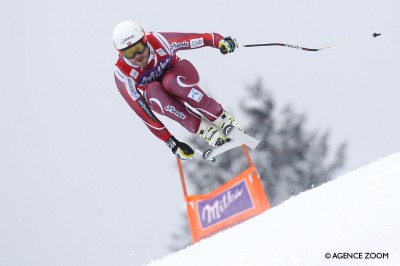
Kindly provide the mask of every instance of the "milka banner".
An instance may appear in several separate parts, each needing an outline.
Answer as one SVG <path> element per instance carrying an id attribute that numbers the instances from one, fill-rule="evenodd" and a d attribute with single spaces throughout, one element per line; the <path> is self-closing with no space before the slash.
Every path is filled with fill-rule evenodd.
<path id="1" fill-rule="evenodd" d="M 193 242 L 196 242 L 203 238 L 250 218 L 265 211 L 269 206 L 268 200 L 263 189 L 257 172 L 254 166 L 252 166 L 233 179 L 206 195 L 195 195 L 186 197 L 189 221 L 192 234 Z"/>

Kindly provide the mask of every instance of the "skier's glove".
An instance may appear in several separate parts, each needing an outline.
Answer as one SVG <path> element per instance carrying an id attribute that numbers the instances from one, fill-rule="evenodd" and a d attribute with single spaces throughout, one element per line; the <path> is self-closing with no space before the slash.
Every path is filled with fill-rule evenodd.
<path id="1" fill-rule="evenodd" d="M 220 39 L 219 46 L 220 52 L 225 55 L 225 54 L 234 52 L 235 48 L 238 48 L 238 43 L 236 39 L 229 36 L 228 37 L 224 37 L 221 41 Z"/>
<path id="2" fill-rule="evenodd" d="M 171 136 L 166 142 L 167 145 L 171 150 L 179 159 L 183 160 L 192 159 L 194 152 L 192 148 L 188 145 L 186 143 L 180 142 L 173 136 Z"/>

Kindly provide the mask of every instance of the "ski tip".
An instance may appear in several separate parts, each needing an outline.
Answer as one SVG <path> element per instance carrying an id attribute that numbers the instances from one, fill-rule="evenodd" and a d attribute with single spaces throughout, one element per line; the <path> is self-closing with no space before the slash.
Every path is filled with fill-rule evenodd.
<path id="1" fill-rule="evenodd" d="M 375 38 L 381 35 L 380 33 L 375 33 L 371 36 L 374 37 L 375 37 Z"/>
<path id="2" fill-rule="evenodd" d="M 204 151 L 202 155 L 203 159 L 206 159 L 207 160 L 211 151 L 213 150 L 210 149 L 208 149 Z"/>
<path id="3" fill-rule="evenodd" d="M 216 159 L 213 157 L 210 158 L 210 154 L 212 153 L 213 149 L 208 149 L 204 151 L 202 155 L 203 159 L 213 162 L 216 162 Z"/>

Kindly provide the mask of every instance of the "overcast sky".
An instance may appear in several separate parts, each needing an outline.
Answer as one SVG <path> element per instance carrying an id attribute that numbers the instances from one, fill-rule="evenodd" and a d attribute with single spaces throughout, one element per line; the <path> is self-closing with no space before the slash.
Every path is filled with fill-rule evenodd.
<path id="1" fill-rule="evenodd" d="M 197 2 L 179 0 L 163 1 L 76 1 L 15 0 L 2 2 L 0 10 L 0 27 L 2 36 L 0 46 L 0 265 L 24 266 L 29 265 L 51 266 L 62 265 L 137 265 L 166 255 L 170 234 L 180 226 L 180 213 L 185 206 L 174 158 L 168 148 L 150 133 L 125 102 L 114 85 L 113 68 L 117 54 L 112 43 L 112 31 L 117 22 L 133 18 L 149 31 L 212 32 L 235 36 L 241 44 L 264 42 L 285 42 L 301 46 L 320 47 L 356 37 L 368 36 L 375 32 L 384 34 L 378 39 L 368 38 L 317 53 L 279 47 L 243 48 L 232 54 L 225 56 L 210 48 L 181 53 L 181 57 L 189 59 L 199 71 L 203 88 L 234 113 L 247 85 L 260 77 L 271 91 L 280 107 L 290 102 L 295 109 L 308 115 L 310 129 L 331 129 L 332 143 L 349 142 L 347 171 L 400 150 L 399 100 L 400 90 L 398 73 L 400 66 L 399 37 L 398 33 L 400 2 L 396 0 L 343 0 L 327 1 L 313 0 L 247 1 L 241 4 L 206 0 Z M 187 133 L 172 122 L 162 119 L 179 139 L 187 139 Z"/>

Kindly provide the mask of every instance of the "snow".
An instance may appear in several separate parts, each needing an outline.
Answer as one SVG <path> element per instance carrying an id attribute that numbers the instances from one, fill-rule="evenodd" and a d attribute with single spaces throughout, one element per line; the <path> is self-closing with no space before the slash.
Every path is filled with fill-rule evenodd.
<path id="1" fill-rule="evenodd" d="M 150 262 L 150 266 L 163 266 L 196 265 L 219 266 L 223 265 L 238 266 L 249 265 L 253 266 L 282 265 L 400 265 L 400 153 L 397 153 L 339 177 L 332 181 L 294 197 L 256 217 L 178 252 L 156 261 Z M 331 256 L 330 260 L 326 258 L 328 252 Z"/>

